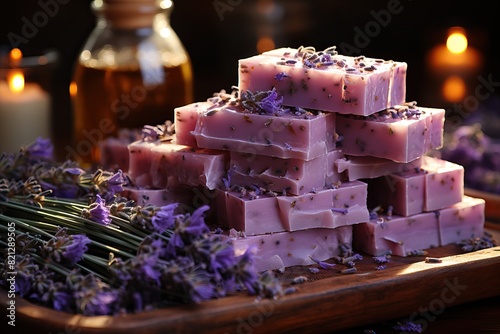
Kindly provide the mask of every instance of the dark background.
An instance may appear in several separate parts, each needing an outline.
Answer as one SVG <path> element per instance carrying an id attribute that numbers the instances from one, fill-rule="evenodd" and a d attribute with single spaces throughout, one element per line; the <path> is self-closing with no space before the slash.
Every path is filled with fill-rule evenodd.
<path id="1" fill-rule="evenodd" d="M 272 35 L 277 47 L 313 46 L 320 50 L 333 45 L 359 45 L 359 31 L 365 32 L 369 24 L 376 22 L 375 13 L 387 12 L 388 6 L 398 7 L 398 13 L 392 14 L 383 26 L 379 24 L 379 31 L 372 34 L 354 54 L 408 62 L 407 100 L 415 100 L 422 106 L 449 108 L 453 106 L 442 100 L 436 92 L 436 79 L 426 63 L 426 55 L 433 46 L 445 43 L 447 28 L 458 24 L 466 29 L 469 37 L 469 45 L 481 51 L 484 57 L 484 65 L 469 79 L 470 87 L 469 94 L 474 94 L 478 75 L 500 82 L 498 14 L 493 7 L 494 1 L 460 1 L 401 0 L 341 1 L 315 0 L 311 1 L 289 0 L 261 1 L 251 0 L 175 0 L 171 23 L 191 57 L 195 79 L 195 100 L 204 100 L 220 89 L 230 90 L 231 86 L 237 84 L 237 60 L 257 53 L 256 45 L 258 37 L 264 35 Z M 95 18 L 90 9 L 90 0 L 23 0 L 5 2 L 0 10 L 0 44 L 4 48 L 10 47 L 9 33 L 21 34 L 26 19 L 32 21 L 34 15 L 42 9 L 41 3 L 52 3 L 58 6 L 57 13 L 21 48 L 29 52 L 40 49 L 55 48 L 60 54 L 59 66 L 56 73 L 57 102 L 54 112 L 54 130 L 59 133 L 71 133 L 71 107 L 68 94 L 68 86 L 71 78 L 73 65 L 79 51 L 95 24 Z M 221 13 L 217 11 L 216 4 L 226 4 Z M 490 102 L 481 99 L 481 105 Z"/>

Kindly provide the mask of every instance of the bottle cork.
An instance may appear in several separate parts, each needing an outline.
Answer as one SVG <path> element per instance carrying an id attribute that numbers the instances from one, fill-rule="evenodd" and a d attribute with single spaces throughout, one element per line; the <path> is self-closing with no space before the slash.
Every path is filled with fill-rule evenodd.
<path id="1" fill-rule="evenodd" d="M 155 15 L 162 11 L 157 0 L 103 0 L 101 1 L 94 1 L 92 8 L 98 13 L 96 14 L 105 18 L 114 28 L 121 29 L 138 29 L 152 26 Z"/>

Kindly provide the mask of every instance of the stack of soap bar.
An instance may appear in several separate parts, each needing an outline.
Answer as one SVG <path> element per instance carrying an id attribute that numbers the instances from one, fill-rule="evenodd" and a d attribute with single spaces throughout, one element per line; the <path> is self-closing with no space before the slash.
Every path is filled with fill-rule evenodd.
<path id="1" fill-rule="evenodd" d="M 365 117 L 349 115 L 338 115 L 337 120 L 337 131 L 342 139 L 341 148 L 345 154 L 360 156 L 371 156 L 389 159 L 397 162 L 406 163 L 417 159 L 432 149 L 438 149 L 442 145 L 444 113 L 443 109 L 417 107 L 410 104 L 387 109 Z"/>
<path id="2" fill-rule="evenodd" d="M 259 259 L 256 264 L 259 270 L 278 269 L 293 265 L 307 265 L 339 255 L 339 246 L 377 255 L 391 251 L 394 255 L 405 256 L 418 250 L 453 243 L 482 233 L 484 222 L 484 201 L 467 197 L 463 193 L 463 167 L 446 161 L 425 156 L 443 145 L 444 109 L 423 107 L 405 101 L 407 63 L 338 55 L 333 47 L 322 51 L 302 47 L 277 49 L 238 61 L 238 90 L 229 95 L 222 91 L 205 101 L 175 108 L 175 140 L 168 144 L 157 141 L 138 141 L 129 145 L 129 176 L 133 184 L 149 187 L 148 191 L 135 187 L 130 193 L 142 202 L 169 203 L 175 191 L 193 189 L 202 194 L 192 194 L 189 203 L 211 204 L 216 222 L 228 231 L 237 252 L 242 253 L 251 248 Z"/>
<path id="3" fill-rule="evenodd" d="M 405 102 L 407 64 L 403 62 L 387 61 L 362 56 L 358 57 L 353 57 L 338 55 L 333 48 L 318 52 L 311 48 L 302 48 L 298 49 L 282 48 L 247 58 L 239 60 L 239 74 L 238 85 L 241 91 L 265 91 L 275 88 L 279 94 L 283 96 L 286 105 L 315 109 L 344 114 L 369 115 L 376 112 Z"/>
<path id="4" fill-rule="evenodd" d="M 381 215 L 365 223 L 357 224 L 353 227 L 353 244 L 355 248 L 371 255 L 378 256 L 389 251 L 394 255 L 403 256 L 411 255 L 413 252 L 434 247 L 447 245 L 483 235 L 485 218 L 484 217 L 484 200 L 465 196 L 461 202 L 435 212 L 421 213 L 406 217 L 394 215 Z"/>

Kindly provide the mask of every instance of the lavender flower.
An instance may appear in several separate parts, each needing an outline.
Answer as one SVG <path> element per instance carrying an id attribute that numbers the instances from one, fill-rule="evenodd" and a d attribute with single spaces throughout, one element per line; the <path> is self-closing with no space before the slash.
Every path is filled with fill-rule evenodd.
<path id="1" fill-rule="evenodd" d="M 321 261 L 312 257 L 313 256 L 309 256 L 309 258 L 315 262 L 323 269 L 330 269 L 334 267 L 336 265 L 334 264 L 329 263 L 322 261 Z"/>
<path id="2" fill-rule="evenodd" d="M 415 332 L 420 333 L 422 332 L 422 328 L 421 324 L 417 324 L 410 321 L 405 321 L 404 323 L 400 322 L 395 326 L 392 327 L 393 330 L 405 332 Z"/>
<path id="3" fill-rule="evenodd" d="M 276 79 L 274 80 L 281 81 L 285 78 L 287 78 L 291 77 L 284 72 L 279 72 L 281 73 L 277 73 L 274 78 Z"/>
<path id="4" fill-rule="evenodd" d="M 381 255 L 383 256 L 377 256 L 373 257 L 374 262 L 378 264 L 384 264 L 388 262 L 389 262 L 389 260 L 386 255 Z"/>
<path id="5" fill-rule="evenodd" d="M 177 220 L 177 222 L 175 225 L 173 233 L 171 237 L 167 246 L 167 252 L 172 255 L 176 253 L 176 249 L 183 248 L 186 244 L 190 244 L 194 240 L 209 232 L 209 229 L 205 223 L 204 219 L 204 215 L 205 211 L 209 210 L 209 206 L 205 205 L 198 208 L 190 215 L 189 214 L 182 218 Z"/>
<path id="6" fill-rule="evenodd" d="M 41 301 L 58 311 L 69 312 L 74 312 L 74 299 L 72 293 L 68 289 L 62 282 L 58 281 L 51 284 L 47 292 L 42 296 Z"/>
<path id="7" fill-rule="evenodd" d="M 256 294 L 258 291 L 258 277 L 257 277 L 254 265 L 255 258 L 254 257 L 254 249 L 250 248 L 237 258 L 237 263 L 234 267 L 232 271 L 234 276 L 234 280 L 237 285 L 238 289 L 247 289 L 250 294 Z"/>
<path id="8" fill-rule="evenodd" d="M 142 134 L 141 132 L 142 140 L 144 141 L 153 142 L 159 140 L 162 135 L 163 137 L 164 129 L 162 129 L 160 125 L 155 126 L 149 125 L 145 125 L 142 129 Z"/>
<path id="9" fill-rule="evenodd" d="M 70 239 L 70 244 L 66 245 L 65 249 L 61 255 L 68 260 L 72 264 L 73 264 L 81 260 L 83 256 L 88 249 L 87 245 L 91 243 L 91 240 L 87 236 L 80 234 L 75 234 L 77 235 L 72 235 Z"/>
<path id="10" fill-rule="evenodd" d="M 53 159 L 53 146 L 50 138 L 43 138 L 39 137 L 33 142 L 24 148 L 30 159 L 36 160 L 40 159 L 45 160 L 49 160 Z"/>
<path id="11" fill-rule="evenodd" d="M 164 232 L 165 230 L 173 228 L 176 217 L 174 213 L 175 209 L 178 207 L 178 203 L 174 203 L 168 205 L 162 206 L 153 216 L 151 220 L 153 227 L 154 231 L 160 234 Z"/>
<path id="12" fill-rule="evenodd" d="M 232 245 L 228 243 L 223 243 L 211 240 L 211 244 L 212 246 L 208 263 L 211 270 L 215 275 L 217 280 L 220 280 L 227 270 L 235 265 L 236 261 L 234 254 L 234 249 Z"/>
<path id="13" fill-rule="evenodd" d="M 90 274 L 83 276 L 73 272 L 68 278 L 71 283 L 75 304 L 76 311 L 86 316 L 110 315 L 115 313 L 116 306 L 120 291 L 111 289 L 108 285 L 103 283 L 97 279 L 94 275 Z"/>
<path id="14" fill-rule="evenodd" d="M 108 207 L 106 207 L 105 203 L 101 196 L 98 193 L 96 196 L 95 202 L 90 205 L 88 209 L 82 209 L 82 216 L 93 221 L 103 225 L 108 225 L 113 221 L 110 217 L 110 212 Z"/>
<path id="15" fill-rule="evenodd" d="M 283 100 L 283 96 L 278 96 L 278 95 L 275 88 L 272 89 L 272 90 L 268 92 L 267 96 L 266 96 L 256 103 L 262 110 L 268 114 L 272 114 L 280 111 L 281 109 L 282 104 Z"/>

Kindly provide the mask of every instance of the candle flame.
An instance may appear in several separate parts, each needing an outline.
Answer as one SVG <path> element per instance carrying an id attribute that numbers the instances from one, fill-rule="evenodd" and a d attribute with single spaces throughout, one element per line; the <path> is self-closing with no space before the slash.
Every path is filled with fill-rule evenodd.
<path id="1" fill-rule="evenodd" d="M 20 63 L 22 58 L 22 53 L 20 49 L 16 48 L 15 48 L 11 50 L 9 54 L 10 61 L 12 65 L 13 66 L 17 67 Z"/>
<path id="2" fill-rule="evenodd" d="M 75 97 L 77 94 L 77 85 L 75 81 L 71 81 L 69 87 L 69 93 L 71 97 Z"/>
<path id="3" fill-rule="evenodd" d="M 8 76 L 8 85 L 10 90 L 15 93 L 18 93 L 23 91 L 25 85 L 25 81 L 23 73 L 20 71 L 12 71 Z"/>
<path id="4" fill-rule="evenodd" d="M 462 53 L 466 50 L 468 45 L 468 41 L 464 29 L 460 27 L 453 27 L 449 29 L 448 36 L 446 43 L 446 45 L 449 51 L 456 54 Z"/>

